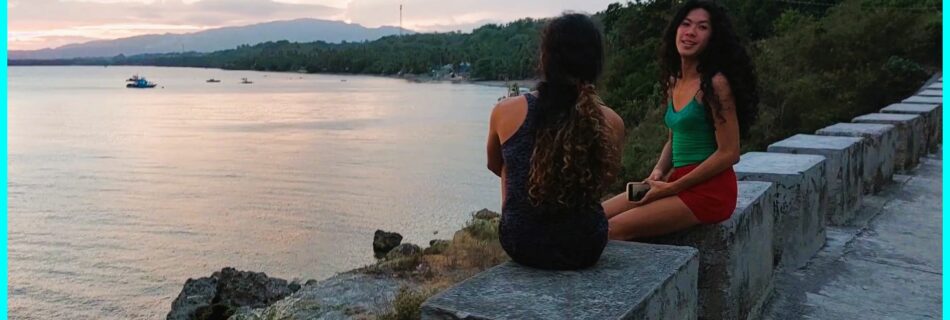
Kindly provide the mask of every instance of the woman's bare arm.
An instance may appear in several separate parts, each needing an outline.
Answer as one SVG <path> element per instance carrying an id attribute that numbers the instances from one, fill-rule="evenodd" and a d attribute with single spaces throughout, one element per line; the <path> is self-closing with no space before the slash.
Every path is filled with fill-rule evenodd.
<path id="1" fill-rule="evenodd" d="M 497 104 L 491 114 L 489 124 L 488 137 L 486 146 L 487 154 L 487 168 L 497 176 L 501 177 L 503 164 L 503 160 L 501 152 L 501 144 L 499 136 L 496 130 L 499 116 L 499 107 Z"/>
<path id="2" fill-rule="evenodd" d="M 647 179 L 665 181 L 668 174 L 672 168 L 672 135 L 671 130 L 668 134 L 668 138 L 662 149 L 656 165 L 650 175 Z"/>

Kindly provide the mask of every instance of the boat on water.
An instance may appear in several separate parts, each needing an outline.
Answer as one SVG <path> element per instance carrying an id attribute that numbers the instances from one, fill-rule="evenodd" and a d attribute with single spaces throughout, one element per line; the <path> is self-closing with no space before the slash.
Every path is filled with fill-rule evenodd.
<path id="1" fill-rule="evenodd" d="M 134 75 L 125 81 L 128 82 L 126 85 L 127 88 L 153 88 L 157 86 L 157 84 L 152 82 L 147 81 L 146 77 L 141 77 L 137 75 Z"/>
<path id="2" fill-rule="evenodd" d="M 248 80 L 247 78 L 242 78 L 242 79 L 241 83 L 244 84 L 252 84 L 253 82 Z"/>
<path id="3" fill-rule="evenodd" d="M 217 83 L 221 82 L 221 80 L 212 78 L 209 79 L 205 81 L 208 83 Z"/>

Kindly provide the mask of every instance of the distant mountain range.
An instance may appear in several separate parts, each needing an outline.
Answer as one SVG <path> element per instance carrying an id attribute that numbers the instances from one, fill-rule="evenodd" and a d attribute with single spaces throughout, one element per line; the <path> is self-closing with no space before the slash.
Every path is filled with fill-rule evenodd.
<path id="1" fill-rule="evenodd" d="M 313 19 L 295 19 L 297 20 L 278 21 L 235 27 L 224 27 L 186 34 L 176 34 L 146 35 L 110 40 L 100 40 L 76 44 L 71 44 L 56 48 L 36 50 L 12 50 L 8 52 L 8 60 L 37 59 L 66 59 L 84 57 L 110 57 L 122 54 L 126 56 L 149 53 L 164 53 L 188 51 L 203 52 L 231 49 L 243 44 L 253 45 L 263 42 L 285 40 L 293 42 L 305 42 L 324 41 L 329 43 L 371 41 L 386 36 L 400 34 L 400 28 L 386 26 L 375 28 L 369 28 L 356 24 L 349 24 L 345 22 Z M 408 34 L 414 32 L 403 29 L 403 33 Z"/>

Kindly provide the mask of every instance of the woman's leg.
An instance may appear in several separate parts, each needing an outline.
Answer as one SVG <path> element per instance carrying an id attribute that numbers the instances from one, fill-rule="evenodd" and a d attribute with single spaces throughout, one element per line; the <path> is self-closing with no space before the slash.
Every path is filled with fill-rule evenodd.
<path id="1" fill-rule="evenodd" d="M 628 240 L 663 235 L 691 227 L 701 223 L 678 196 L 670 196 L 647 204 L 643 206 L 633 208 L 619 214 L 609 220 L 609 229 L 608 238 L 612 240 Z"/>
<path id="2" fill-rule="evenodd" d="M 602 205 L 604 209 L 605 215 L 609 220 L 619 214 L 634 208 L 634 204 L 627 199 L 627 192 L 623 192 L 603 202 Z"/>

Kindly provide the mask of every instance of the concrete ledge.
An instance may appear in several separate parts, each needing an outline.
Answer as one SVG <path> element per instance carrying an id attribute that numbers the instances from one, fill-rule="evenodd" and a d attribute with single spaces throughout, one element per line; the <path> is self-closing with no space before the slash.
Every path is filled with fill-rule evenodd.
<path id="1" fill-rule="evenodd" d="M 936 152 L 940 141 L 942 140 L 942 106 L 935 104 L 901 103 L 897 104 L 892 104 L 880 110 L 883 113 L 913 114 L 922 116 L 926 126 L 927 138 L 927 151 L 932 152 Z"/>
<path id="2" fill-rule="evenodd" d="M 844 137 L 798 134 L 769 145 L 766 151 L 781 153 L 821 155 L 825 157 L 825 174 L 829 204 L 829 211 L 825 213 L 826 223 L 830 225 L 844 225 L 853 219 L 863 197 L 863 182 L 862 177 L 864 166 L 863 137 Z"/>
<path id="3" fill-rule="evenodd" d="M 926 89 L 937 90 L 942 90 L 942 82 L 936 82 L 927 87 L 926 88 Z"/>
<path id="4" fill-rule="evenodd" d="M 593 268 L 577 271 L 547 271 L 525 267 L 513 262 L 508 262 L 483 272 L 428 299 L 422 306 L 422 319 L 695 319 L 697 315 L 697 281 L 699 258 L 695 248 L 613 241 L 609 241 L 600 260 Z"/>
<path id="5" fill-rule="evenodd" d="M 935 104 L 942 105 L 942 97 L 928 97 L 915 95 L 903 100 L 902 103 L 914 103 L 931 104 Z"/>
<path id="6" fill-rule="evenodd" d="M 827 136 L 863 137 L 864 151 L 864 170 L 862 176 L 865 194 L 878 193 L 884 185 L 892 179 L 894 168 L 894 161 L 897 145 L 897 133 L 894 125 L 882 124 L 858 123 L 839 123 L 818 130 L 815 134 Z"/>
<path id="7" fill-rule="evenodd" d="M 917 95 L 927 97 L 942 97 L 942 90 L 938 89 L 927 89 L 917 93 Z"/>
<path id="8" fill-rule="evenodd" d="M 873 113 L 854 118 L 851 122 L 860 123 L 866 123 L 889 124 L 895 126 L 898 135 L 897 152 L 895 159 L 895 168 L 898 170 L 906 170 L 914 168 L 919 162 L 919 156 L 923 154 L 924 146 L 926 139 L 926 134 L 923 119 L 920 115 L 881 113 Z"/>
<path id="9" fill-rule="evenodd" d="M 690 246 L 699 249 L 700 258 L 699 279 L 699 318 L 704 319 L 744 319 L 757 318 L 772 290 L 773 254 L 773 203 L 775 190 L 771 182 L 742 181 L 738 183 L 739 195 L 736 209 L 730 219 L 721 223 L 712 225 L 703 225 L 684 231 L 661 237 L 643 240 L 646 242 Z"/>
<path id="10" fill-rule="evenodd" d="M 823 246 L 825 239 L 825 213 L 828 209 L 825 175 L 824 157 L 815 155 L 801 155 L 777 153 L 750 152 L 741 156 L 740 162 L 734 166 L 739 181 L 762 181 L 774 183 L 775 192 L 772 204 L 774 209 L 773 248 L 775 261 L 773 265 L 782 268 L 800 268 Z"/>

